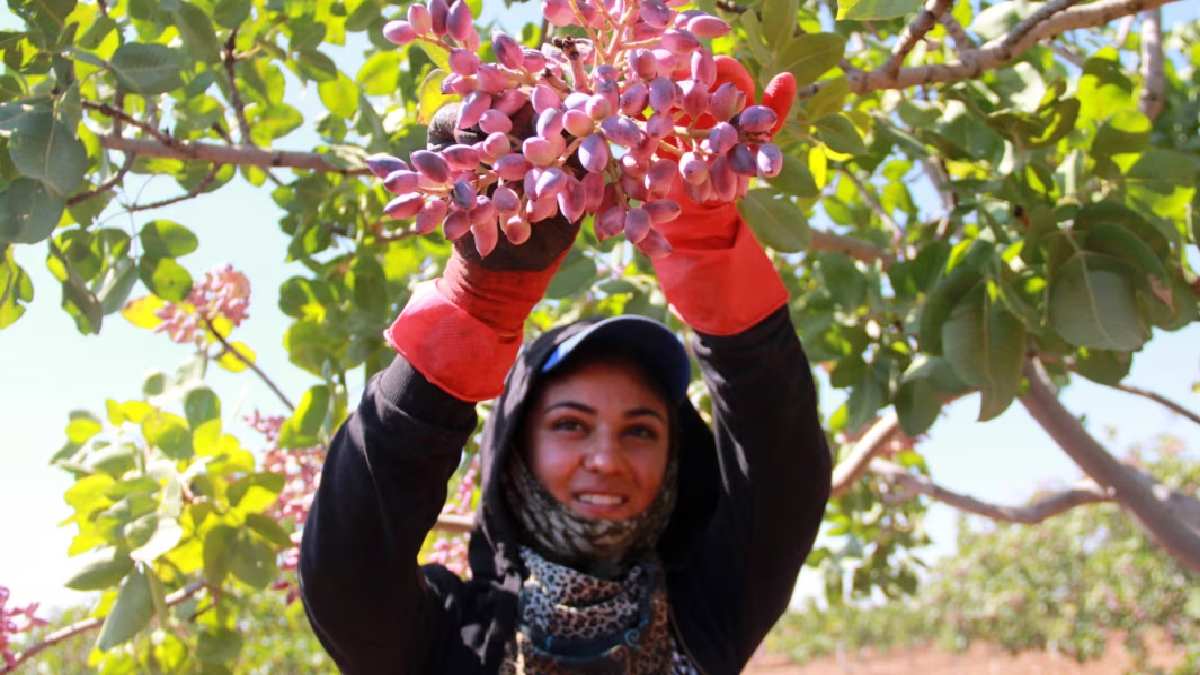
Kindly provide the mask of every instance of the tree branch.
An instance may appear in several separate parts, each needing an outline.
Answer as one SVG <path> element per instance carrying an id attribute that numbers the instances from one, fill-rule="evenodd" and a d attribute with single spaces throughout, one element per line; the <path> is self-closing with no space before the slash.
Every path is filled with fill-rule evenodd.
<path id="1" fill-rule="evenodd" d="M 135 212 L 155 209 L 164 207 L 194 198 L 205 192 L 207 187 L 213 182 L 220 168 L 220 164 L 214 164 L 210 170 L 202 180 L 193 188 L 184 194 L 154 202 L 143 204 L 134 204 L 125 207 L 127 212 L 131 213 Z M 126 157 L 133 157 L 132 153 Z"/>
<path id="2" fill-rule="evenodd" d="M 126 154 L 123 163 L 114 176 L 109 180 L 88 191 L 77 194 L 69 198 L 66 202 L 68 206 L 80 203 L 111 190 L 122 181 L 127 172 L 131 168 L 134 161 L 134 155 L 130 154 Z"/>
<path id="3" fill-rule="evenodd" d="M 203 161 L 219 164 L 250 165 L 266 168 L 275 167 L 298 169 L 352 175 L 366 175 L 370 173 L 365 167 L 347 169 L 336 166 L 321 153 L 264 150 L 253 147 L 220 145 L 202 142 L 189 142 L 173 139 L 168 143 L 106 135 L 100 137 L 100 144 L 108 149 L 144 156 Z"/>
<path id="4" fill-rule="evenodd" d="M 1154 120 L 1161 112 L 1165 103 L 1164 92 L 1165 88 L 1164 59 L 1161 28 L 1162 18 L 1161 7 L 1145 12 L 1141 37 L 1141 58 L 1140 69 L 1143 80 L 1143 90 L 1139 98 L 1139 108 L 1150 120 Z"/>
<path id="5" fill-rule="evenodd" d="M 1002 40 L 1001 47 L 1006 50 L 1010 50 L 1022 41 L 1034 27 L 1048 19 L 1055 14 L 1059 13 L 1077 4 L 1080 0 L 1051 0 L 1042 5 L 1033 13 L 1018 23 Z"/>
<path id="6" fill-rule="evenodd" d="M 0 668 L 0 675 L 5 675 L 16 672 L 22 663 L 46 649 L 66 640 L 81 634 L 101 627 L 107 617 L 91 617 L 60 629 L 51 633 L 40 641 L 30 646 L 22 652 L 16 655 L 12 665 Z M 190 598 L 205 586 L 202 582 L 197 581 L 166 596 L 165 601 L 166 606 L 173 606 L 181 603 Z"/>
<path id="7" fill-rule="evenodd" d="M 982 72 L 1003 66 L 1043 39 L 1052 38 L 1066 31 L 1103 25 L 1116 18 L 1159 7 L 1178 0 L 1101 0 L 1086 5 L 1062 10 L 1055 14 L 1040 10 L 1029 18 L 1042 17 L 1036 25 L 1023 22 L 1005 37 L 994 40 L 979 48 L 961 52 L 959 62 L 902 68 L 893 75 L 880 69 L 857 75 L 847 75 L 851 90 L 858 94 L 887 89 L 905 89 L 914 85 L 953 82 L 978 77 Z M 796 96 L 801 99 L 810 98 L 826 84 L 819 82 L 803 87 Z M 1069 0 L 1058 0 L 1046 4 L 1051 5 L 1070 4 Z"/>
<path id="8" fill-rule="evenodd" d="M 223 61 L 225 71 L 229 82 L 230 96 L 230 102 L 234 110 L 239 127 L 242 144 L 252 145 L 249 123 L 244 110 L 244 103 L 237 88 L 235 71 L 236 55 L 235 51 L 238 28 L 234 27 L 231 31 L 225 46 L 225 51 Z"/>
<path id="9" fill-rule="evenodd" d="M 891 231 L 893 248 L 899 249 L 905 234 L 900 226 L 884 208 L 872 190 L 857 177 L 850 168 L 846 168 L 843 172 L 853 183 L 868 206 L 880 219 L 886 228 Z"/>
<path id="10" fill-rule="evenodd" d="M 160 143 L 167 145 L 174 145 L 180 142 L 168 134 L 161 131 L 153 125 L 133 117 L 120 108 L 107 103 L 84 100 L 80 103 L 83 108 L 95 111 L 114 119 L 114 123 L 123 122 L 142 130 L 154 138 Z"/>
<path id="11" fill-rule="evenodd" d="M 1182 405 L 1155 392 L 1143 389 L 1132 385 L 1122 384 L 1111 385 L 1121 391 L 1146 398 L 1199 425 L 1200 425 L 1200 415 L 1188 409 Z"/>
<path id="12" fill-rule="evenodd" d="M 935 483 L 928 477 L 911 473 L 898 465 L 881 460 L 874 460 L 870 465 L 870 471 L 886 478 L 913 495 L 924 495 L 965 512 L 1001 521 L 1025 524 L 1035 524 L 1080 505 L 1115 501 L 1112 494 L 1093 484 L 1052 493 L 1023 506 L 1012 506 L 992 504 L 967 495 L 950 490 Z"/>
<path id="13" fill-rule="evenodd" d="M 1138 473 L 1114 459 L 1086 430 L 1075 416 L 1063 406 L 1041 365 L 1033 360 L 1028 360 L 1023 370 L 1029 382 L 1029 391 L 1019 399 L 1031 415 L 1084 473 L 1103 487 L 1111 488 L 1117 501 L 1139 521 L 1151 538 L 1182 564 L 1195 571 L 1200 571 L 1200 524 L 1187 522 L 1171 502 L 1170 491 L 1145 479 Z"/>
<path id="14" fill-rule="evenodd" d="M 871 243 L 852 237 L 820 230 L 812 230 L 808 251 L 834 251 L 841 252 L 853 258 L 869 263 L 880 262 L 885 269 L 895 262 L 894 255 Z"/>
<path id="15" fill-rule="evenodd" d="M 221 344 L 225 353 L 230 353 L 257 374 L 262 381 L 266 384 L 289 411 L 295 411 L 295 406 L 275 383 L 261 369 L 255 362 L 244 355 L 219 332 L 209 317 L 203 316 L 203 320 L 207 328 Z"/>
<path id="16" fill-rule="evenodd" d="M 904 60 L 914 47 L 934 25 L 937 21 L 949 8 L 952 0 L 927 0 L 922 10 L 907 27 L 898 39 L 888 60 L 883 67 L 884 71 L 893 75 L 898 71 Z"/>
<path id="17" fill-rule="evenodd" d="M 871 461 L 887 447 L 889 442 L 899 430 L 899 421 L 895 411 L 889 411 L 875 421 L 857 441 L 844 460 L 838 463 L 834 469 L 832 479 L 831 498 L 836 498 L 849 489 L 867 469 Z"/>

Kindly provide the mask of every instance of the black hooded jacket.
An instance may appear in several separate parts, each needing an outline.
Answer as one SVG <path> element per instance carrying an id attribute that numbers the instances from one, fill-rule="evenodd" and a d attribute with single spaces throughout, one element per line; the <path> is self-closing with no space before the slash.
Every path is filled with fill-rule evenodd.
<path id="1" fill-rule="evenodd" d="M 470 544 L 471 580 L 465 581 L 439 565 L 419 566 L 415 557 L 445 502 L 447 481 L 459 463 L 461 451 L 476 423 L 475 408 L 431 384 L 400 356 L 369 383 L 357 410 L 335 435 L 303 535 L 300 572 L 304 604 L 317 636 L 345 673 L 496 673 L 517 624 L 517 595 L 523 575 L 511 519 L 501 493 L 500 472 L 545 356 L 582 326 L 576 323 L 547 332 L 522 351 L 483 433 L 483 493 L 481 510 Z M 831 459 L 817 413 L 816 396 L 809 364 L 783 307 L 752 328 L 732 336 L 698 335 L 692 350 L 713 398 L 711 431 L 688 400 L 679 405 L 681 456 L 678 503 L 658 548 L 665 567 L 673 628 L 683 647 L 705 674 L 737 674 L 787 606 L 799 570 L 813 544 L 830 490 Z"/>

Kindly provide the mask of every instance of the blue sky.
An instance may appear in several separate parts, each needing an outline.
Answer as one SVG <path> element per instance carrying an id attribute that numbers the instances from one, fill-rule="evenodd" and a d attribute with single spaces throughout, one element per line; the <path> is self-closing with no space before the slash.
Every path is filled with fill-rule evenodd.
<path id="1" fill-rule="evenodd" d="M 187 348 L 169 342 L 165 337 L 132 327 L 118 315 L 108 316 L 102 335 L 82 337 L 58 305 L 60 290 L 44 267 L 45 246 L 17 246 L 16 257 L 33 278 L 37 297 L 22 319 L 0 334 L 0 421 L 5 441 L 0 454 L 0 584 L 11 587 L 16 602 L 42 600 L 56 605 L 86 598 L 61 587 L 79 563 L 65 555 L 72 532 L 56 525 L 70 513 L 61 498 L 70 478 L 46 463 L 62 442 L 68 411 L 81 408 L 103 413 L 105 398 L 139 398 L 142 374 L 157 370 L 171 371 L 188 357 Z M 150 218 L 169 218 L 187 225 L 200 236 L 201 249 L 180 260 L 196 275 L 226 261 L 248 274 L 252 283 L 251 317 L 234 335 L 256 349 L 261 367 L 294 396 L 312 383 L 312 378 L 288 363 L 280 340 L 288 319 L 276 308 L 276 289 L 285 278 L 305 271 L 282 260 L 286 238 L 277 227 L 278 213 L 268 194 L 238 181 L 211 195 L 150 214 L 113 218 L 110 225 L 134 230 Z M 977 398 L 970 397 L 950 406 L 921 447 L 938 482 L 984 499 L 1013 503 L 1026 498 L 1039 487 L 1076 481 L 1079 472 L 1018 405 L 990 423 L 976 424 Z M 1200 429 L 1141 399 L 1082 381 L 1065 392 L 1063 401 L 1117 452 L 1166 432 L 1183 438 L 1191 448 L 1200 448 Z M 1175 333 L 1160 333 L 1136 359 L 1128 382 L 1157 391 L 1199 410 L 1200 396 L 1190 389 L 1200 377 L 1200 325 Z M 222 397 L 226 422 L 257 408 L 269 413 L 282 413 L 270 392 L 248 373 L 235 376 L 213 368 L 210 383 Z M 933 555 L 953 549 L 953 511 L 934 506 L 926 523 L 935 540 Z M 302 89 L 289 82 L 294 104 L 301 108 L 310 128 L 324 111 L 313 88 Z M 530 3 L 510 10 L 488 0 L 484 18 L 495 16 L 506 26 L 517 26 L 532 12 Z M 168 178 L 156 178 L 144 187 L 143 200 L 172 196 L 177 189 Z M 1192 2 L 1167 7 L 1167 22 L 1195 18 L 1200 11 Z M 300 150 L 318 143 L 311 131 L 299 130 L 280 145 Z M 346 50 L 338 56 L 344 70 L 353 74 L 361 57 Z M 135 176 L 126 183 L 131 194 L 142 188 L 145 176 Z M 258 438 L 244 428 L 238 436 L 253 449 Z"/>

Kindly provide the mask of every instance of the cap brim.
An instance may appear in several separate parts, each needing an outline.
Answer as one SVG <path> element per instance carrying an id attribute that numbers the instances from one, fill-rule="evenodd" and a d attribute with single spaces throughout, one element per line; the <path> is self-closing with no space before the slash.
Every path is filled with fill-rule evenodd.
<path id="1" fill-rule="evenodd" d="M 683 345 L 675 335 L 662 324 L 650 318 L 638 315 L 623 315 L 598 321 L 565 340 L 552 350 L 539 369 L 543 375 L 552 372 L 571 360 L 571 356 L 585 346 L 606 345 L 618 347 L 621 353 L 627 354 L 648 368 L 665 386 L 673 404 L 684 399 L 691 376 L 691 365 Z"/>

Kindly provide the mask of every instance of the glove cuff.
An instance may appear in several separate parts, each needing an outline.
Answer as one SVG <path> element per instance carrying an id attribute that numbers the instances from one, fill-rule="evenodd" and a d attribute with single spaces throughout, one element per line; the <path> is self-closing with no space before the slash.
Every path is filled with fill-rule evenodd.
<path id="1" fill-rule="evenodd" d="M 669 255 L 652 260 L 663 292 L 682 319 L 697 331 L 712 335 L 731 335 L 745 331 L 788 302 L 788 293 L 776 270 L 749 228 L 735 215 L 735 231 L 732 243 L 724 248 L 690 248 L 671 242 L 675 248 Z"/>
<path id="2" fill-rule="evenodd" d="M 496 397 L 502 392 L 504 379 L 515 359 L 521 343 L 521 334 L 503 335 L 443 295 L 437 282 L 430 281 L 419 284 L 404 309 L 385 333 L 386 341 L 429 381 L 456 398 L 469 402 L 476 402 Z"/>
<path id="3" fill-rule="evenodd" d="M 566 254 L 565 250 L 543 270 L 528 271 L 492 270 L 480 264 L 467 261 L 457 254 L 452 255 L 440 279 L 436 282 L 439 291 L 447 300 L 504 338 L 521 337 L 525 319 L 533 308 L 542 298 L 551 280 Z"/>

